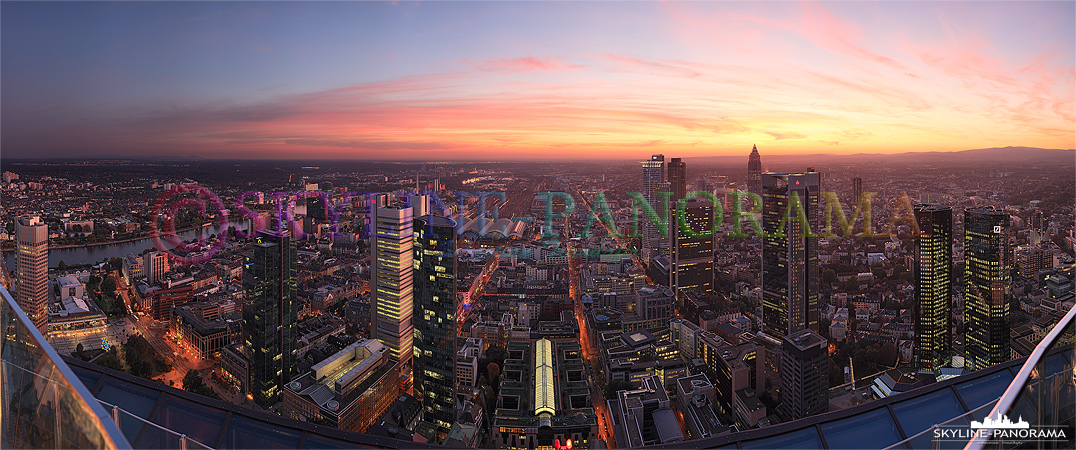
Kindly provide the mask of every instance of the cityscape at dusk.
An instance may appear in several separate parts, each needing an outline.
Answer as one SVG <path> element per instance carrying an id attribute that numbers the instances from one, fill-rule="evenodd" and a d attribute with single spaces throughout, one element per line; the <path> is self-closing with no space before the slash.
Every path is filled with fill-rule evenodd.
<path id="1" fill-rule="evenodd" d="M 0 19 L 0 447 L 16 449 L 260 449 L 455 448 L 533 450 L 613 449 L 1075 449 L 1076 429 L 1076 2 L 882 2 L 604 1 L 68 2 L 2 1 Z"/>

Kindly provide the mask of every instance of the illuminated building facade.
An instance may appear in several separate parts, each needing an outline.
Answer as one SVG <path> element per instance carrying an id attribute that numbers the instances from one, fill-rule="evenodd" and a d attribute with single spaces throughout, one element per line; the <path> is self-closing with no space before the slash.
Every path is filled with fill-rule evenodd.
<path id="1" fill-rule="evenodd" d="M 288 383 L 283 391 L 284 409 L 293 416 L 351 431 L 363 432 L 380 418 L 384 411 L 390 407 L 400 394 L 398 383 L 399 365 L 389 354 L 388 349 L 379 341 L 372 339 L 361 339 L 331 356 L 315 364 L 311 370 Z"/>
<path id="2" fill-rule="evenodd" d="M 765 331 L 776 337 L 788 335 L 804 329 L 818 330 L 819 307 L 818 296 L 819 284 L 818 237 L 807 237 L 802 221 L 804 217 L 811 233 L 820 232 L 819 205 L 820 173 L 812 171 L 796 174 L 783 174 L 767 173 L 762 175 L 763 205 L 763 220 L 762 227 L 767 236 L 763 238 L 763 323 Z M 790 205 L 794 198 L 798 205 Z"/>
<path id="3" fill-rule="evenodd" d="M 663 196 L 659 193 L 669 190 L 669 185 L 665 178 L 665 163 L 663 155 L 652 155 L 650 160 L 642 161 L 643 174 L 642 181 L 642 193 L 645 200 L 660 218 L 663 213 Z M 658 227 L 647 218 L 644 213 L 640 212 L 642 248 L 644 260 L 649 261 L 652 256 L 656 256 L 660 251 L 662 240 Z"/>
<path id="4" fill-rule="evenodd" d="M 708 201 L 687 202 L 684 215 L 686 223 L 695 234 L 708 234 L 708 237 L 693 237 L 681 230 L 677 220 L 671 220 L 673 247 L 673 253 L 672 257 L 673 267 L 670 271 L 670 284 L 676 292 L 691 290 L 710 292 L 713 288 L 714 246 L 714 237 L 711 231 L 714 219 L 714 210 L 713 203 Z"/>
<path id="5" fill-rule="evenodd" d="M 383 342 L 389 349 L 393 357 L 399 360 L 406 373 L 412 364 L 414 331 L 413 322 L 413 260 L 414 244 L 412 207 L 400 207 L 379 205 L 375 208 L 375 235 L 372 240 L 371 285 L 372 298 L 371 313 L 371 336 Z"/>
<path id="6" fill-rule="evenodd" d="M 281 400 L 283 386 L 292 378 L 296 365 L 296 353 L 298 306 L 296 295 L 296 248 L 289 235 L 276 232 L 263 231 L 256 237 L 253 251 L 244 255 L 244 289 L 247 303 L 243 310 L 243 339 L 250 358 L 250 390 L 256 403 L 266 409 Z"/>
<path id="7" fill-rule="evenodd" d="M 165 253 L 157 251 L 152 251 L 142 256 L 143 273 L 150 285 L 152 285 L 163 279 L 164 275 L 169 269 L 169 262 Z"/>
<path id="8" fill-rule="evenodd" d="M 952 332 L 951 313 L 952 301 L 952 209 L 947 206 L 921 205 L 913 207 L 920 234 L 915 239 L 913 274 L 915 278 L 915 300 L 913 306 L 914 336 L 915 340 L 914 359 L 917 368 L 921 370 L 936 370 L 948 365 L 951 358 Z"/>
<path id="9" fill-rule="evenodd" d="M 17 303 L 29 318 L 35 327 L 43 334 L 48 331 L 48 227 L 38 216 L 16 218 L 16 243 L 17 247 L 16 264 L 16 277 L 17 282 L 14 296 Z"/>
<path id="10" fill-rule="evenodd" d="M 1012 256 L 1007 231 L 1010 219 L 1008 213 L 987 207 L 965 209 L 964 224 L 964 249 L 965 269 L 964 273 L 966 329 L 966 367 L 968 371 L 979 370 L 1010 360 L 1008 314 L 1011 298 L 1009 289 L 1011 282 Z"/>
<path id="11" fill-rule="evenodd" d="M 414 261 L 416 269 L 414 275 L 415 336 L 414 341 L 414 388 L 416 397 L 423 401 L 423 420 L 436 425 L 440 432 L 447 434 L 455 419 L 456 355 L 456 314 L 457 310 L 456 267 L 456 235 L 453 221 L 443 217 L 428 215 L 414 219 Z"/>

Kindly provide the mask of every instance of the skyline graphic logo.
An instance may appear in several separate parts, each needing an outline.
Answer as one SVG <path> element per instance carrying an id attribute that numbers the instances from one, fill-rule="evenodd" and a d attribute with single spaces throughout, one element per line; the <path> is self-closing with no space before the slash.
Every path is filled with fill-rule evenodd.
<path id="1" fill-rule="evenodd" d="M 1030 424 L 1019 417 L 1017 422 L 1014 422 L 1005 415 L 998 412 L 999 417 L 995 419 L 988 416 L 982 422 L 976 421 L 971 421 L 970 428 L 975 429 L 987 428 L 994 429 L 1026 429 L 1030 428 Z"/>

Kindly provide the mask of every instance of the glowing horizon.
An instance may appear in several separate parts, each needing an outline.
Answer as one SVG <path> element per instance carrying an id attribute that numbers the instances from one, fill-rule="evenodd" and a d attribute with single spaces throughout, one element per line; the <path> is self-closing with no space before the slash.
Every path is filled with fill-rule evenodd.
<path id="1" fill-rule="evenodd" d="M 1072 40 L 1076 10 L 1073 2 L 804 3 L 654 2 L 454 3 L 17 3 L 3 2 L 0 143 L 7 157 L 190 155 L 211 158 L 409 159 L 632 159 L 655 153 L 687 157 L 747 154 L 755 143 L 765 154 L 839 154 L 945 151 L 1012 146 L 1070 149 L 1076 147 L 1076 51 Z"/>

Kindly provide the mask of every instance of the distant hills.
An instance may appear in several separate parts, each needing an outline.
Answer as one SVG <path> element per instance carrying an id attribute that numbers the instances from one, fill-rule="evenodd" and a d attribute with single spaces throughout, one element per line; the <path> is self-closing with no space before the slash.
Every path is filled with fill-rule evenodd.
<path id="1" fill-rule="evenodd" d="M 1041 163 L 1076 164 L 1076 149 L 1050 149 L 1009 146 L 946 152 L 934 151 L 930 152 L 876 153 L 863 153 L 843 155 L 837 154 L 814 154 L 772 155 L 762 154 L 763 161 L 786 163 L 809 164 L 844 162 L 851 163 L 884 162 L 915 162 L 928 164 L 949 163 Z M 691 161 L 716 163 L 733 162 L 746 162 L 748 152 L 745 151 L 743 155 L 684 158 Z"/>

